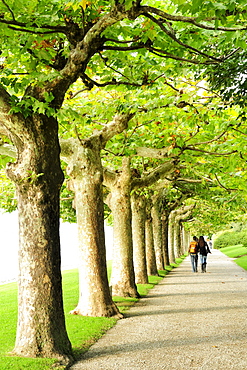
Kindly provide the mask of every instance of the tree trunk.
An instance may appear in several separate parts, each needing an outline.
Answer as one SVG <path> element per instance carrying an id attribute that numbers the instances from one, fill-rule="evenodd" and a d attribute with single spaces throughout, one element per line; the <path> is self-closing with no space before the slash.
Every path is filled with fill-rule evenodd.
<path id="1" fill-rule="evenodd" d="M 111 189 L 111 193 L 109 197 L 109 204 L 111 208 L 113 217 L 113 244 L 112 277 L 111 275 L 112 294 L 115 296 L 130 297 L 139 297 L 139 296 L 135 282 L 135 278 L 133 260 L 133 252 L 132 229 L 131 213 L 130 190 L 130 179 L 131 179 L 129 158 L 123 157 L 122 172 L 115 174 L 113 182 L 109 183 Z"/>
<path id="2" fill-rule="evenodd" d="M 177 258 L 183 254 L 181 244 L 181 223 L 185 221 L 191 217 L 191 213 L 194 206 L 195 205 L 191 205 L 182 208 L 175 211 L 174 212 L 175 217 L 174 218 L 174 246 L 175 258 Z"/>
<path id="3" fill-rule="evenodd" d="M 169 218 L 168 229 L 168 246 L 169 258 L 170 264 L 175 263 L 174 243 L 174 232 L 175 220 L 174 222 L 175 216 L 175 211 L 172 211 L 170 214 Z"/>
<path id="4" fill-rule="evenodd" d="M 77 218 L 80 255 L 79 266 L 79 301 L 77 306 L 71 313 L 87 316 L 122 317 L 117 307 L 113 301 L 110 292 L 107 274 L 104 223 L 104 209 L 102 185 L 103 177 L 103 172 L 100 155 L 101 143 L 99 137 L 96 136 L 82 142 L 74 143 L 73 152 L 67 168 L 67 173 L 71 176 L 72 186 L 75 193 L 75 201 Z"/>
<path id="5" fill-rule="evenodd" d="M 148 284 L 147 265 L 146 261 L 145 240 L 145 222 L 146 218 L 145 207 L 145 198 L 140 195 L 133 193 L 131 197 L 132 219 L 133 248 L 135 279 L 136 283 L 143 284 Z"/>
<path id="6" fill-rule="evenodd" d="M 158 270 L 164 270 L 164 259 L 162 247 L 162 226 L 159 208 L 157 200 L 155 200 L 153 206 L 152 210 L 153 228 L 154 244 L 156 259 L 156 263 Z"/>
<path id="7" fill-rule="evenodd" d="M 184 238 L 182 237 L 184 237 L 183 228 L 184 230 L 183 225 L 183 221 L 181 221 L 180 224 L 180 248 L 181 254 L 182 256 L 185 252 L 184 242 Z"/>
<path id="8" fill-rule="evenodd" d="M 147 272 L 149 276 L 154 275 L 154 276 L 158 276 L 158 272 L 156 262 L 154 246 L 153 231 L 153 226 L 152 221 L 151 214 L 149 214 L 146 219 L 145 228 L 146 251 L 147 268 Z"/>
<path id="9" fill-rule="evenodd" d="M 183 248 L 183 254 L 185 254 L 187 252 L 189 244 L 190 239 L 190 235 L 189 231 L 186 230 L 184 226 L 183 227 L 182 232 Z"/>
<path id="10" fill-rule="evenodd" d="M 21 141 L 15 140 L 18 152 L 18 158 L 17 162 L 8 166 L 7 173 L 11 180 L 15 181 L 18 201 L 19 229 L 19 249 L 18 310 L 18 324 L 14 354 L 19 356 L 36 357 L 51 357 L 62 358 L 67 361 L 72 355 L 71 345 L 66 332 L 63 308 L 60 262 L 59 217 L 59 191 L 64 178 L 60 167 L 58 135 L 58 129 L 56 119 L 35 116 L 32 121 L 30 117 L 26 123 L 27 131 L 30 130 L 29 135 L 25 131 Z"/>
<path id="11" fill-rule="evenodd" d="M 181 252 L 181 243 L 180 226 L 180 219 L 176 217 L 175 216 L 174 223 L 174 250 L 175 258 L 179 258 L 180 257 L 182 253 Z"/>
<path id="12" fill-rule="evenodd" d="M 168 241 L 168 227 L 169 221 L 168 223 L 169 217 L 169 213 L 167 212 L 163 212 L 162 217 L 162 240 L 163 244 L 164 262 L 165 266 L 169 266 L 170 264 L 169 256 Z"/>

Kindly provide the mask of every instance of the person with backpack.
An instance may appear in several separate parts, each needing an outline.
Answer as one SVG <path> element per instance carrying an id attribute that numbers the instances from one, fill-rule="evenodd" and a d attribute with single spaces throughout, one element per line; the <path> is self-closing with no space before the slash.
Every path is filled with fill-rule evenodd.
<path id="1" fill-rule="evenodd" d="M 202 273 L 206 272 L 207 258 L 207 254 L 211 252 L 208 245 L 203 236 L 200 236 L 199 239 L 198 243 L 200 259 L 201 261 L 201 271 Z"/>
<path id="2" fill-rule="evenodd" d="M 198 242 L 198 238 L 195 236 L 193 236 L 193 240 L 190 243 L 189 247 L 188 252 L 190 255 L 191 263 L 193 272 L 197 272 L 198 258 L 198 249 L 199 251 Z"/>

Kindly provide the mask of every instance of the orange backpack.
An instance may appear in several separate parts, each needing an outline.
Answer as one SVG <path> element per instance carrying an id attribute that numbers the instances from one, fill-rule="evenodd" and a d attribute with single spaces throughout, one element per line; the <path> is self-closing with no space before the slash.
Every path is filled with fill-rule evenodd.
<path id="1" fill-rule="evenodd" d="M 190 244 L 190 247 L 189 252 L 193 254 L 196 254 L 198 249 L 198 245 L 196 241 L 192 241 Z"/>

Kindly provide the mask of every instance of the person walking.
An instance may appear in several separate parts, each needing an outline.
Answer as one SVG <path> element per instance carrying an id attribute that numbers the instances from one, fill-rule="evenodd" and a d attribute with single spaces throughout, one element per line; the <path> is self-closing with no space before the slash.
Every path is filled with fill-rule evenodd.
<path id="1" fill-rule="evenodd" d="M 208 253 L 212 253 L 211 252 L 208 245 L 203 236 L 200 236 L 198 242 L 199 252 L 201 263 L 201 271 L 202 273 L 206 272 L 207 258 Z"/>
<path id="2" fill-rule="evenodd" d="M 197 272 L 198 258 L 198 249 L 199 251 L 198 242 L 198 238 L 195 236 L 193 236 L 193 240 L 190 243 L 189 247 L 188 252 L 190 255 L 191 263 L 193 272 Z"/>

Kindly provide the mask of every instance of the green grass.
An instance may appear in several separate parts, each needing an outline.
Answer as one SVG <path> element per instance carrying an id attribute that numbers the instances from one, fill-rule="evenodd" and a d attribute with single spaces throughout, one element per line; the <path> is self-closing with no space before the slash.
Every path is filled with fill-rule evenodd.
<path id="1" fill-rule="evenodd" d="M 238 258 L 235 260 L 235 263 L 244 269 L 247 270 L 247 256 L 243 256 Z"/>
<path id="2" fill-rule="evenodd" d="M 246 270 L 247 270 L 247 248 L 242 246 L 242 244 L 238 244 L 240 245 L 231 246 L 223 248 L 222 248 L 219 250 L 228 256 L 228 257 L 236 259 L 234 261 L 234 262 L 241 267 Z"/>
<path id="3" fill-rule="evenodd" d="M 78 302 L 79 291 L 78 284 L 78 270 L 63 271 L 63 287 L 64 307 L 67 331 L 72 345 L 75 357 L 78 358 L 96 341 L 118 321 L 114 318 L 94 317 L 85 317 L 69 314 L 70 311 L 75 308 Z M 1 319 L 0 334 L 0 370 L 51 370 L 56 361 L 53 359 L 35 358 L 26 358 L 10 356 L 15 344 L 15 340 L 17 317 L 17 283 L 9 283 L 11 284 L 0 285 L 0 315 Z M 177 261 L 171 266 L 166 266 L 165 270 L 159 271 L 159 276 L 149 276 L 149 280 L 148 284 L 138 284 L 137 287 L 140 296 L 143 297 L 171 271 L 175 267 L 184 260 L 182 258 Z M 125 312 L 139 300 L 135 298 L 114 297 L 114 300 L 122 313 Z M 110 277 L 111 269 L 111 261 L 108 264 L 108 277 Z M 61 370 L 65 367 L 57 367 L 55 368 Z"/>

